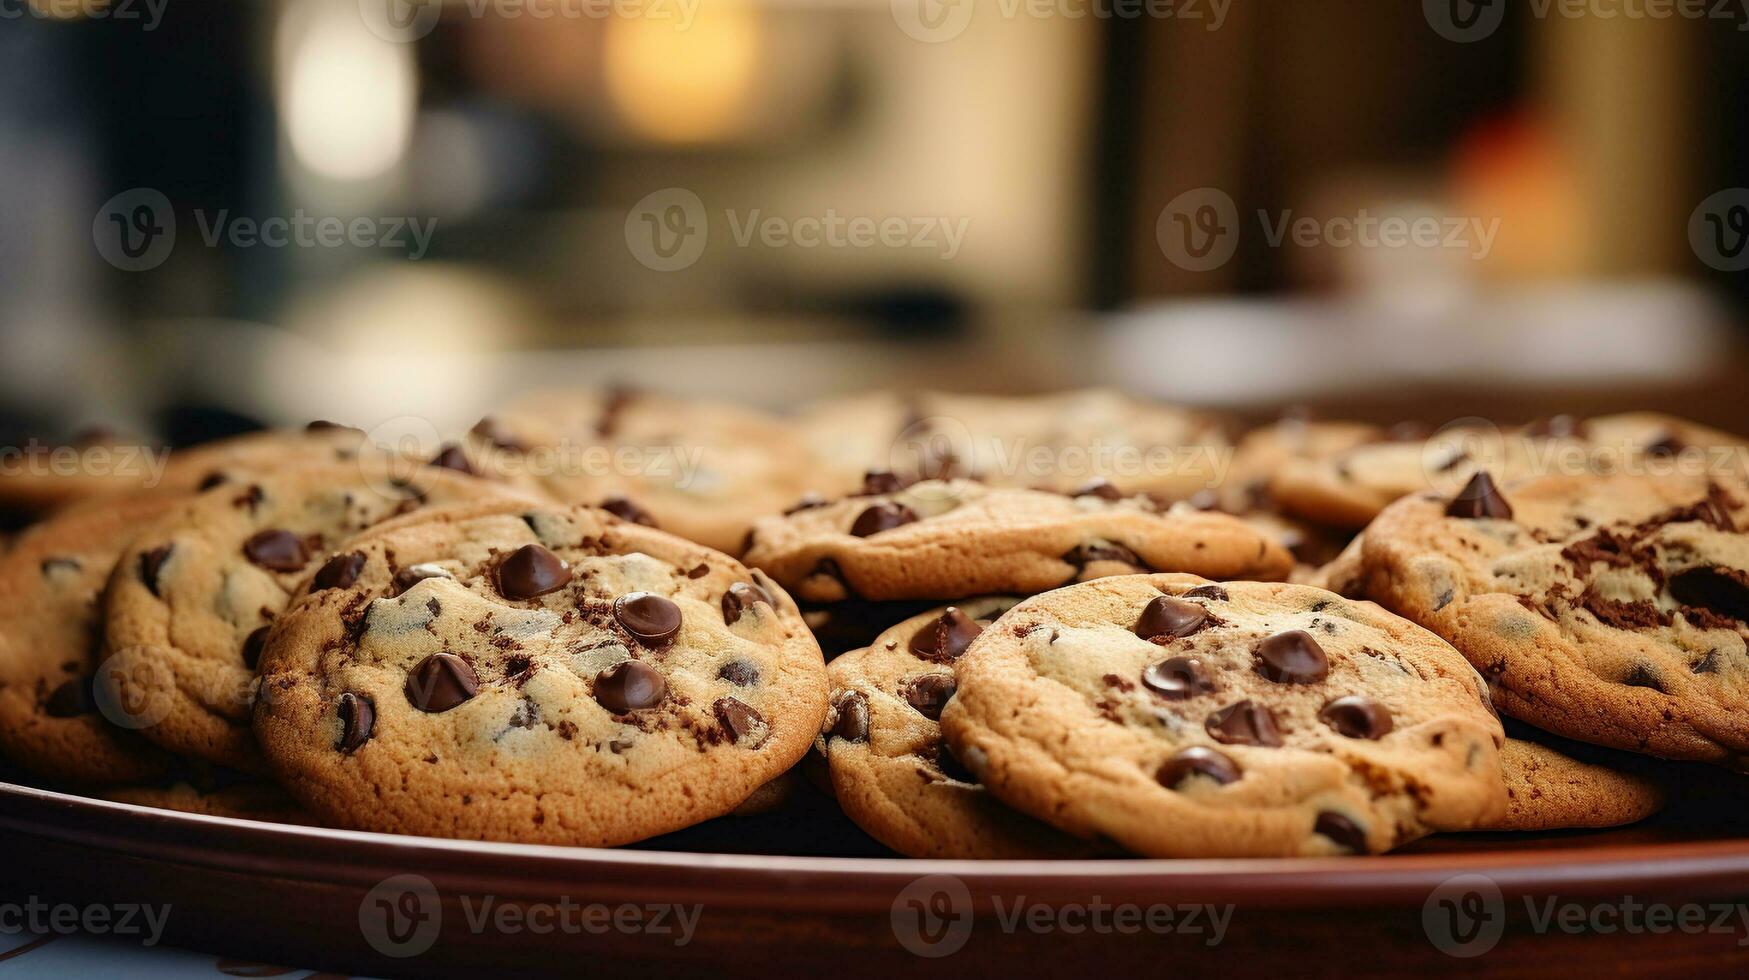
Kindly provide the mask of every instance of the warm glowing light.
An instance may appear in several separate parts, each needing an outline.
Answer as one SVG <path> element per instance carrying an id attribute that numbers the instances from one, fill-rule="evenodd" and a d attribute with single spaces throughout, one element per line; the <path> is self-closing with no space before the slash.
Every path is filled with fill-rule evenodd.
<path id="1" fill-rule="evenodd" d="M 417 84 L 412 46 L 383 39 L 369 31 L 355 4 L 326 0 L 303 0 L 289 4 L 279 26 L 279 110 L 295 160 L 317 175 L 340 180 L 361 180 L 381 175 L 397 164 L 406 151 L 414 119 Z"/>
<path id="2" fill-rule="evenodd" d="M 604 43 L 604 67 L 608 89 L 625 122 L 642 135 L 670 142 L 702 142 L 732 133 L 743 120 L 762 47 L 757 12 L 748 4 L 734 0 L 715 0 L 698 6 L 690 24 L 678 19 L 620 17 L 609 21 Z"/>

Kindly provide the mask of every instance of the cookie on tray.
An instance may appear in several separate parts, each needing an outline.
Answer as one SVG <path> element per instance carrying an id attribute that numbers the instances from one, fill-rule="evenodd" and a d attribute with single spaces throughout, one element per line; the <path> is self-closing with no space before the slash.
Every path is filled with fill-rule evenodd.
<path id="1" fill-rule="evenodd" d="M 1554 476 L 1502 487 L 1483 472 L 1453 498 L 1419 494 L 1389 507 L 1367 530 L 1363 539 L 1360 588 L 1368 596 L 1447 638 L 1484 673 L 1502 713 L 1580 741 L 1669 758 L 1711 762 L 1741 769 L 1749 749 L 1749 652 L 1749 488 L 1738 474 Z"/>
<path id="2" fill-rule="evenodd" d="M 1180 571 L 1222 578 L 1285 579 L 1294 559 L 1274 537 L 1233 517 L 1182 506 L 1164 508 L 1145 496 L 1125 497 L 1106 484 L 1097 484 L 1076 495 L 988 486 L 970 480 L 930 481 L 904 486 L 890 474 L 870 474 L 863 494 L 758 522 L 745 557 L 806 601 L 949 599 L 992 593 L 1031 594 L 1099 576 L 1147 571 Z"/>
<path id="3" fill-rule="evenodd" d="M 1635 823 L 1654 815 L 1664 807 L 1668 794 L 1664 785 L 1647 773 L 1617 759 L 1606 765 L 1582 750 L 1592 747 L 1580 746 L 1573 755 L 1537 741 L 1509 737 L 1500 755 L 1508 796 L 1507 811 L 1500 820 L 1481 826 L 1477 830 L 1534 832 L 1570 829 L 1607 828 Z"/>
<path id="4" fill-rule="evenodd" d="M 1088 842 L 1061 833 L 996 801 L 956 760 L 942 738 L 938 717 L 955 690 L 953 663 L 992 621 L 1019 600 L 1012 597 L 983 597 L 917 615 L 883 632 L 871 646 L 839 656 L 828 667 L 833 703 L 815 746 L 828 762 L 832 792 L 847 815 L 872 836 L 904 855 L 923 858 L 1037 858 L 1087 856 L 1095 851 Z"/>
<path id="5" fill-rule="evenodd" d="M 242 475 L 178 505 L 151 525 L 143 525 L 110 579 L 103 603 L 107 634 L 120 692 L 136 702 L 151 705 L 153 722 L 140 732 L 172 752 L 251 772 L 266 771 L 251 728 L 255 666 L 270 625 L 313 572 L 321 585 L 341 582 L 354 572 L 350 556 L 335 556 L 334 547 L 374 524 L 424 508 L 508 497 L 532 507 L 543 500 L 443 468 L 389 466 L 378 460 L 362 459 L 350 463 L 292 466 L 267 475 Z"/>
<path id="6" fill-rule="evenodd" d="M 822 657 L 791 599 L 770 580 L 718 552 L 593 508 L 522 507 L 486 504 L 417 513 L 380 526 L 336 549 L 355 572 L 336 582 L 318 572 L 272 628 L 263 647 L 255 722 L 260 744 L 284 785 L 315 813 L 344 827 L 445 837 L 599 846 L 639 841 L 733 811 L 807 753 L 827 708 L 826 676 Z"/>
<path id="7" fill-rule="evenodd" d="M 1440 638 L 1375 606 L 1305 586 L 1251 582 L 1213 583 L 1187 575 L 1140 575 L 1100 579 L 1036 596 L 1014 607 L 975 641 L 955 665 L 957 688 L 940 721 L 959 761 L 1002 801 L 1082 838 L 1106 837 L 1139 854 L 1160 857 L 1333 855 L 1382 852 L 1434 831 L 1470 829 L 1501 818 L 1507 799 L 1497 751 L 1505 738 L 1476 671 Z"/>
<path id="8" fill-rule="evenodd" d="M 24 532 L 0 561 L 0 750 L 16 765 L 52 782 L 79 784 L 133 783 L 151 780 L 166 770 L 171 758 L 131 730 L 141 725 L 140 705 L 115 697 L 113 664 L 106 661 L 98 598 L 118 559 L 138 529 L 176 506 L 177 498 L 161 495 L 111 499 L 74 506 Z"/>

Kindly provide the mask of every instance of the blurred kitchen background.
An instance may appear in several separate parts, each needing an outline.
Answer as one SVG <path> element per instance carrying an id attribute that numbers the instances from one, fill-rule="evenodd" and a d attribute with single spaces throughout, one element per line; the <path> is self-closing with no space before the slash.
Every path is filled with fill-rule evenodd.
<path id="1" fill-rule="evenodd" d="M 90 421 L 186 441 L 236 427 L 320 416 L 365 424 L 408 412 L 463 426 L 510 391 L 549 384 L 625 383 L 774 405 L 888 384 L 1022 392 L 1094 383 L 1262 416 L 1292 404 L 1386 419 L 1662 406 L 1730 427 L 1742 416 L 1742 315 L 1748 290 L 1749 132 L 1749 9 L 1594 2 L 1579 7 L 1457 0 L 295 0 L 0 0 L 0 435 L 61 435 Z M 1367 227 L 1433 229 L 1413 242 L 1366 243 Z"/>

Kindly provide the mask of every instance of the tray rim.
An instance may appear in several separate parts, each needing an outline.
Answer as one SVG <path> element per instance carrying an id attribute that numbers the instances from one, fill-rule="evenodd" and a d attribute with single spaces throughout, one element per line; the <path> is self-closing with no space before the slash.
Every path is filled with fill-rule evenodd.
<path id="1" fill-rule="evenodd" d="M 1455 875 L 1484 874 L 1506 894 L 1697 894 L 1749 890 L 1749 838 L 1338 858 L 1029 860 L 1001 861 L 761 855 L 575 847 L 441 839 L 283 824 L 177 812 L 0 782 L 0 851 L 35 838 L 199 870 L 367 888 L 394 874 L 421 873 L 446 890 L 542 895 L 559 886 L 674 899 L 706 893 L 715 906 L 820 911 L 887 911 L 899 889 L 926 875 L 952 875 L 978 895 L 1023 892 L 1043 902 L 1095 894 L 1115 900 L 1156 900 L 1168 896 L 1283 908 L 1418 903 Z"/>

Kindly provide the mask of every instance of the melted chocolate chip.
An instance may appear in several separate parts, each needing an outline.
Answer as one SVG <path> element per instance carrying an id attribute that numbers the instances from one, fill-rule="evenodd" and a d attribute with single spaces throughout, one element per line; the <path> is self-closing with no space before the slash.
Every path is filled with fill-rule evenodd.
<path id="1" fill-rule="evenodd" d="M 1295 630 L 1274 635 L 1262 641 L 1254 651 L 1258 672 L 1267 679 L 1280 683 L 1310 683 L 1323 680 L 1328 674 L 1328 657 L 1309 633 L 1302 630 Z"/>
<path id="2" fill-rule="evenodd" d="M 61 683 L 48 697 L 44 703 L 44 711 L 48 716 L 56 718 L 71 718 L 91 713 L 96 708 L 91 691 L 91 684 L 89 678 L 76 678 Z"/>
<path id="3" fill-rule="evenodd" d="M 593 694 L 596 701 L 612 713 L 621 714 L 653 707 L 662 702 L 668 692 L 665 676 L 656 668 L 637 660 L 627 660 L 600 672 L 595 679 Z"/>
<path id="4" fill-rule="evenodd" d="M 328 431 L 335 432 L 350 432 L 363 434 L 363 430 L 353 426 L 322 419 L 310 421 L 305 427 L 305 431 L 311 433 Z"/>
<path id="5" fill-rule="evenodd" d="M 1393 721 L 1390 711 L 1382 704 L 1370 698 L 1357 695 L 1350 695 L 1330 701 L 1319 712 L 1319 719 L 1339 734 L 1351 738 L 1378 740 L 1393 729 Z"/>
<path id="6" fill-rule="evenodd" d="M 489 416 L 479 420 L 471 429 L 472 434 L 482 439 L 494 447 L 513 452 L 524 452 L 526 448 L 510 430 L 499 421 Z"/>
<path id="7" fill-rule="evenodd" d="M 957 607 L 948 607 L 941 615 L 927 624 L 913 636 L 908 646 L 912 653 L 922 659 L 937 663 L 950 663 L 962 655 L 970 645 L 983 631 L 983 627 Z"/>
<path id="8" fill-rule="evenodd" d="M 471 475 L 475 472 L 462 446 L 456 443 L 447 443 L 439 449 L 438 453 L 429 461 L 428 465 L 451 470 Z"/>
<path id="9" fill-rule="evenodd" d="M 1119 488 L 1104 478 L 1095 478 L 1072 491 L 1069 496 L 1073 497 L 1092 496 L 1108 501 L 1117 501 L 1123 499 L 1124 495 Z"/>
<path id="10" fill-rule="evenodd" d="M 506 598 L 512 600 L 527 600 L 556 591 L 571 581 L 572 572 L 563 560 L 539 544 L 528 544 L 518 549 L 500 563 L 497 570 L 498 591 Z"/>
<path id="11" fill-rule="evenodd" d="M 258 665 L 270 627 L 264 625 L 252 631 L 245 639 L 241 649 L 243 664 L 253 671 Z"/>
<path id="12" fill-rule="evenodd" d="M 393 594 L 398 596 L 422 581 L 434 578 L 453 579 L 452 575 L 441 567 L 434 564 L 416 564 L 402 569 L 395 575 L 392 584 Z"/>
<path id="13" fill-rule="evenodd" d="M 863 496 L 873 496 L 900 492 L 907 486 L 906 482 L 895 474 L 889 471 L 879 470 L 872 470 L 865 473 L 862 489 L 858 495 Z"/>
<path id="14" fill-rule="evenodd" d="M 415 708 L 431 713 L 439 713 L 454 708 L 472 698 L 478 692 L 478 679 L 472 667 L 460 657 L 445 652 L 428 656 L 411 671 L 404 685 L 405 697 Z"/>
<path id="15" fill-rule="evenodd" d="M 1200 660 L 1179 655 L 1150 665 L 1142 671 L 1141 680 L 1146 687 L 1169 700 L 1182 700 L 1215 690 L 1214 681 Z"/>
<path id="16" fill-rule="evenodd" d="M 713 702 L 713 712 L 719 722 L 735 742 L 750 741 L 756 746 L 764 740 L 769 731 L 769 726 L 757 710 L 735 698 L 725 697 Z"/>
<path id="17" fill-rule="evenodd" d="M 1148 568 L 1133 551 L 1121 545 L 1105 542 L 1103 543 L 1085 543 L 1077 546 L 1062 556 L 1063 561 L 1081 568 L 1095 562 L 1118 562 L 1140 569 Z"/>
<path id="18" fill-rule="evenodd" d="M 834 720 L 827 734 L 831 738 L 842 739 L 851 742 L 863 742 L 867 740 L 869 727 L 869 712 L 866 694 L 859 691 L 849 691 L 839 697 L 834 707 Z"/>
<path id="19" fill-rule="evenodd" d="M 369 695 L 345 692 L 338 699 L 337 714 L 341 724 L 341 732 L 336 748 L 349 755 L 365 744 L 374 735 L 375 715 L 374 701 Z"/>
<path id="20" fill-rule="evenodd" d="M 919 518 L 915 512 L 903 504 L 889 501 L 877 503 L 862 511 L 853 523 L 850 532 L 853 536 L 866 537 L 919 521 Z"/>
<path id="21" fill-rule="evenodd" d="M 1238 780 L 1242 774 L 1237 764 L 1220 752 L 1200 746 L 1191 746 L 1176 752 L 1163 763 L 1156 772 L 1156 779 L 1161 785 L 1171 789 L 1178 789 L 1185 780 L 1196 775 L 1204 776 L 1221 785 L 1229 784 Z"/>
<path id="22" fill-rule="evenodd" d="M 1314 826 L 1314 832 L 1328 838 L 1349 853 L 1362 854 L 1368 852 L 1367 835 L 1356 823 L 1346 816 L 1332 811 L 1325 811 L 1318 814 Z"/>
<path id="23" fill-rule="evenodd" d="M 1488 471 L 1478 471 L 1448 505 L 1445 512 L 1448 517 L 1468 519 L 1478 519 L 1487 518 L 1509 520 L 1514 516 L 1512 509 L 1497 487 Z"/>
<path id="24" fill-rule="evenodd" d="M 756 665 L 743 660 L 735 660 L 724 664 L 717 672 L 717 677 L 736 686 L 747 687 L 758 684 L 760 679 L 760 673 Z"/>
<path id="25" fill-rule="evenodd" d="M 1673 434 L 1666 433 L 1644 447 L 1644 452 L 1655 458 L 1669 458 L 1674 457 L 1681 453 L 1686 447 L 1685 443 Z"/>
<path id="26" fill-rule="evenodd" d="M 351 587 L 356 581 L 366 564 L 366 556 L 361 552 L 353 552 L 342 555 L 336 555 L 323 564 L 313 577 L 310 591 L 314 592 L 330 589 Z"/>
<path id="27" fill-rule="evenodd" d="M 1143 639 L 1159 641 L 1185 637 L 1200 631 L 1209 621 L 1209 613 L 1200 605 L 1169 596 L 1158 596 L 1147 603 L 1133 628 L 1136 635 Z"/>
<path id="28" fill-rule="evenodd" d="M 643 646 L 654 647 L 666 643 L 676 635 L 682 625 L 682 614 L 678 605 L 666 598 L 647 592 L 636 592 L 619 597 L 614 604 L 613 611 L 618 622 Z"/>
<path id="29" fill-rule="evenodd" d="M 279 529 L 267 529 L 254 534 L 243 544 L 243 553 L 252 563 L 269 570 L 279 572 L 293 572 L 301 570 L 310 560 L 302 538 L 290 531 Z"/>
<path id="30" fill-rule="evenodd" d="M 721 601 L 724 621 L 729 626 L 739 621 L 746 612 L 752 610 L 756 603 L 764 603 L 769 607 L 773 605 L 773 600 L 767 591 L 756 585 L 745 583 L 733 583 L 725 593 Z"/>
<path id="31" fill-rule="evenodd" d="M 1204 726 L 1209 735 L 1224 744 L 1239 744 L 1279 748 L 1283 743 L 1278 723 L 1271 709 L 1247 699 L 1218 710 L 1207 718 Z"/>
<path id="32" fill-rule="evenodd" d="M 943 708 L 956 691 L 956 682 L 951 674 L 929 673 L 913 677 L 903 685 L 901 692 L 905 700 L 919 713 L 932 720 L 939 720 Z"/>
<path id="33" fill-rule="evenodd" d="M 1220 586 L 1211 584 L 1194 588 L 1182 593 L 1182 598 L 1204 598 L 1219 601 L 1228 601 L 1230 597 L 1228 592 Z"/>
<path id="34" fill-rule="evenodd" d="M 155 597 L 161 597 L 160 586 L 160 572 L 172 553 L 173 545 L 164 545 L 142 553 L 140 561 L 140 576 L 143 583 Z"/>
<path id="35" fill-rule="evenodd" d="M 656 522 L 651 514 L 631 500 L 623 496 L 616 496 L 605 499 L 599 507 L 626 521 L 644 526 L 657 527 Z"/>
<path id="36" fill-rule="evenodd" d="M 1749 622 L 1749 576 L 1739 570 L 1717 567 L 1691 568 L 1671 576 L 1667 586 L 1671 597 L 1684 605 L 1706 609 L 1735 620 Z"/>

